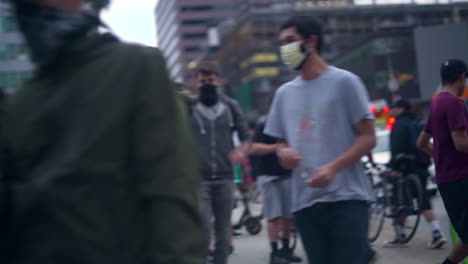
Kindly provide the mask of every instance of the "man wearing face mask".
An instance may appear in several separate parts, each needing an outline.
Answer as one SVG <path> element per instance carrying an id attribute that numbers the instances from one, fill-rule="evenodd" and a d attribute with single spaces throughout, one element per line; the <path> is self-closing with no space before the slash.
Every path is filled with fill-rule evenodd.
<path id="1" fill-rule="evenodd" d="M 61 264 L 65 263 L 88 264 L 114 263 L 119 264 L 173 264 L 204 264 L 203 252 L 206 244 L 198 201 L 199 176 L 196 170 L 195 146 L 192 141 L 187 121 L 177 100 L 162 55 L 156 49 L 121 43 L 115 36 L 98 33 L 99 19 L 82 11 L 84 0 L 11 0 L 15 17 L 31 51 L 37 69 L 33 78 L 11 96 L 5 111 L 5 126 L 1 134 L 1 163 L 5 178 L 0 184 L 2 230 L 7 230 L 8 248 L 1 247 L 0 263 L 28 264 L 33 263 Z"/>
<path id="2" fill-rule="evenodd" d="M 219 72 L 215 66 L 209 63 L 204 63 L 196 72 L 197 85 L 194 92 L 198 95 L 198 101 L 192 108 L 192 126 L 195 139 L 198 144 L 199 155 L 201 160 L 201 174 L 202 178 L 201 191 L 206 228 L 207 232 L 211 232 L 211 227 L 213 222 L 215 238 L 214 264 L 223 264 L 227 263 L 228 250 L 230 245 L 231 230 L 231 216 L 234 186 L 233 179 L 233 164 L 240 164 L 246 159 L 249 146 L 248 141 L 248 132 L 247 123 L 237 102 L 221 93 Z M 234 147 L 233 136 L 236 131 L 241 143 L 239 147 Z"/>
<path id="3" fill-rule="evenodd" d="M 285 84 L 277 90 L 266 124 L 265 133 L 279 139 L 282 144 L 277 151 L 280 163 L 285 169 L 293 169 L 292 184 L 292 210 L 310 263 L 319 264 L 340 264 L 345 263 L 360 264 L 369 263 L 376 256 L 370 249 L 368 241 L 368 201 L 373 199 L 371 183 L 363 171 L 360 159 L 372 150 L 376 143 L 373 116 L 369 109 L 367 91 L 360 79 L 352 73 L 328 65 L 321 56 L 323 43 L 322 26 L 310 16 L 296 16 L 286 21 L 281 28 L 279 36 L 281 43 L 281 55 L 284 62 L 300 74 L 297 78 Z"/>

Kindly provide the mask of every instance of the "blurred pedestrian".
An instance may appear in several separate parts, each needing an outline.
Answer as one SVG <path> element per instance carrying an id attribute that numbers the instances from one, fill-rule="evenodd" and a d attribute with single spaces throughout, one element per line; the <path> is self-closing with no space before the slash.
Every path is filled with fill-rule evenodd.
<path id="1" fill-rule="evenodd" d="M 302 262 L 301 258 L 295 255 L 290 246 L 290 236 L 293 229 L 293 225 L 291 209 L 291 171 L 280 167 L 276 153 L 279 146 L 277 142 L 276 138 L 264 134 L 264 130 L 266 120 L 263 116 L 258 123 L 250 152 L 251 155 L 257 156 L 256 171 L 258 174 L 257 182 L 262 192 L 263 198 L 263 216 L 268 221 L 267 225 L 268 235 L 271 247 L 270 264 L 287 264 L 291 262 Z M 281 237 L 282 247 L 280 250 L 278 243 Z"/>
<path id="2" fill-rule="evenodd" d="M 428 121 L 418 140 L 418 147 L 429 154 L 433 154 L 434 161 L 436 166 L 436 180 L 442 198 L 449 217 L 461 241 L 455 246 L 450 255 L 442 264 L 456 264 L 462 262 L 468 255 L 468 134 L 468 113 L 464 101 L 458 98 L 462 95 L 465 89 L 466 78 L 468 77 L 468 68 L 464 61 L 457 59 L 450 59 L 443 63 L 440 70 L 442 84 L 443 86 L 442 90 L 434 99 L 431 106 Z M 430 142 L 431 138 L 433 138 L 433 143 Z"/>
<path id="3" fill-rule="evenodd" d="M 393 171 L 392 175 L 397 176 L 401 174 L 414 174 L 419 178 L 422 188 L 422 200 L 421 209 L 424 216 L 432 228 L 432 240 L 427 245 L 428 248 L 433 249 L 441 248 L 447 241 L 440 229 L 440 224 L 432 207 L 430 194 L 427 188 L 427 181 L 430 175 L 428 170 L 431 163 L 431 157 L 423 152 L 418 150 L 416 146 L 416 142 L 423 125 L 422 121 L 411 111 L 411 105 L 409 101 L 401 99 L 392 106 L 392 114 L 396 119 L 390 137 L 391 160 L 389 165 Z M 395 239 L 383 242 L 385 247 L 401 247 L 407 246 L 406 238 L 405 221 L 404 216 L 394 220 Z M 411 158 L 404 161 L 397 161 L 402 155 Z"/>
<path id="4" fill-rule="evenodd" d="M 243 163 L 247 156 L 247 152 L 249 147 L 247 122 L 237 102 L 223 94 L 219 72 L 214 64 L 206 62 L 199 67 L 196 73 L 197 84 L 194 91 L 198 96 L 198 100 L 191 111 L 193 132 L 197 143 L 201 162 L 201 174 L 202 178 L 201 191 L 206 228 L 207 232 L 211 233 L 212 222 L 214 227 L 214 264 L 223 264 L 227 262 L 232 232 L 231 221 L 231 213 L 233 205 L 234 179 L 233 165 Z M 233 136 L 234 131 L 238 134 L 241 143 L 239 147 L 234 147 Z"/>
<path id="5" fill-rule="evenodd" d="M 282 144 L 277 151 L 282 167 L 289 169 L 294 169 L 292 181 L 292 209 L 310 263 L 319 264 L 337 264 L 348 263 L 359 264 L 368 263 L 373 257 L 368 241 L 368 202 L 373 199 L 371 184 L 360 162 L 361 158 L 372 150 L 376 142 L 373 115 L 370 111 L 367 92 L 361 80 L 350 72 L 328 65 L 321 56 L 323 44 L 322 25 L 310 16 L 296 16 L 287 20 L 281 27 L 280 38 L 282 60 L 292 69 L 298 71 L 299 76 L 278 89 L 268 116 L 265 133 L 279 139 Z"/>
<path id="6" fill-rule="evenodd" d="M 28 264 L 32 263 L 55 264 L 73 263 L 78 264 L 136 264 L 140 263 L 169 264 L 204 263 L 203 249 L 206 245 L 198 203 L 198 191 L 199 177 L 196 171 L 195 149 L 186 120 L 171 84 L 165 63 L 160 52 L 153 48 L 124 44 L 111 34 L 98 34 L 99 18 L 82 12 L 83 0 L 10 0 L 19 26 L 24 35 L 37 68 L 32 79 L 10 96 L 6 110 L 5 125 L 1 135 L 1 163 L 7 179 L 0 183 L 5 186 L 9 199 L 2 209 L 8 216 L 9 248 L 0 254 L 0 263 Z"/>

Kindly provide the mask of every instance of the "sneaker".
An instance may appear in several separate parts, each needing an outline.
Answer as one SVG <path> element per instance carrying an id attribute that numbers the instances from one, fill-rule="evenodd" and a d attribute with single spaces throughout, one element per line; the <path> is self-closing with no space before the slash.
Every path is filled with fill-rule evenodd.
<path id="1" fill-rule="evenodd" d="M 399 239 L 397 239 L 390 241 L 386 241 L 383 243 L 383 247 L 388 248 L 401 248 L 408 247 L 408 244 L 403 242 L 403 241 Z"/>
<path id="2" fill-rule="evenodd" d="M 210 249 L 206 258 L 206 262 L 204 263 L 209 264 L 213 264 L 214 262 L 214 252 L 211 250 Z"/>
<path id="3" fill-rule="evenodd" d="M 440 235 L 438 236 L 434 236 L 433 241 L 427 244 L 427 248 L 433 249 L 437 249 L 441 248 L 448 242 L 446 238 Z"/>
<path id="4" fill-rule="evenodd" d="M 243 235 L 243 233 L 234 231 L 232 235 L 234 236 L 232 237 L 238 237 Z"/>
<path id="5" fill-rule="evenodd" d="M 289 264 L 289 261 L 284 258 L 279 252 L 274 252 L 276 253 L 271 253 L 270 258 L 270 264 Z"/>
<path id="6" fill-rule="evenodd" d="M 285 259 L 290 262 L 295 263 L 297 263 L 302 262 L 302 258 L 299 258 L 301 257 L 295 255 L 292 249 L 288 249 L 284 248 L 282 249 L 281 249 L 280 253 L 284 259 Z"/>

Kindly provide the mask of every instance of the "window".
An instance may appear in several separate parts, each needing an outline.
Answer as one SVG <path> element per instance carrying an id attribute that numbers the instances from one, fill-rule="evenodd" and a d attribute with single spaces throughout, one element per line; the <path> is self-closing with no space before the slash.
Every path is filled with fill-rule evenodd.
<path id="1" fill-rule="evenodd" d="M 185 52 L 193 52 L 200 51 L 201 49 L 200 47 L 196 46 L 189 46 L 191 47 L 187 47 L 183 50 L 185 50 Z"/>
<path id="2" fill-rule="evenodd" d="M 183 34 L 183 38 L 186 39 L 202 39 L 207 38 L 207 33 L 203 32 L 204 33 L 187 33 Z"/>
<path id="3" fill-rule="evenodd" d="M 0 72 L 0 89 L 14 89 L 19 87 L 23 82 L 31 77 L 32 73 L 30 72 Z"/>
<path id="4" fill-rule="evenodd" d="M 19 44 L 0 44 L 0 60 L 16 60 L 25 61 L 29 59 L 27 46 L 23 43 Z"/>
<path id="5" fill-rule="evenodd" d="M 227 4 L 223 5 L 203 5 L 185 6 L 180 8 L 181 12 L 197 12 L 216 11 L 221 11 L 232 10 L 236 8 L 235 5 L 230 4 Z"/>
<path id="6" fill-rule="evenodd" d="M 185 20 L 181 23 L 184 25 L 202 25 L 207 24 L 208 20 L 200 19 L 195 19 L 191 20 Z"/>
<path id="7" fill-rule="evenodd" d="M 181 11 L 184 12 L 202 11 L 209 11 L 213 10 L 213 6 L 211 5 L 202 5 L 198 6 L 189 6 L 181 7 Z"/>
<path id="8" fill-rule="evenodd" d="M 0 32 L 9 32 L 18 31 L 15 19 L 13 17 L 9 16 L 3 16 L 5 17 L 0 16 Z"/>

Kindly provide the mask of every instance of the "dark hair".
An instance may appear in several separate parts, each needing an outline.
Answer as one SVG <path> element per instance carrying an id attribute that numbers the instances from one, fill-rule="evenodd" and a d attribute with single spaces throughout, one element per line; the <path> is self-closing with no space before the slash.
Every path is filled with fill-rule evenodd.
<path id="1" fill-rule="evenodd" d="M 311 16 L 293 16 L 283 23 L 281 27 L 281 31 L 290 28 L 295 28 L 298 33 L 305 39 L 312 35 L 317 36 L 318 40 L 317 46 L 316 48 L 318 53 L 320 54 L 323 46 L 323 37 L 322 26 L 320 22 Z"/>
<path id="2" fill-rule="evenodd" d="M 445 85 L 449 85 L 454 83 L 459 79 L 462 74 L 462 72 L 441 72 L 442 85 L 445 86 Z"/>
<path id="3" fill-rule="evenodd" d="M 219 76 L 219 70 L 217 66 L 214 63 L 210 62 L 204 62 L 198 67 L 195 74 L 198 76 L 198 74 L 209 75 L 213 74 Z"/>
<path id="4" fill-rule="evenodd" d="M 459 80 L 460 76 L 464 73 L 465 73 L 465 78 L 467 77 L 468 69 L 466 64 L 463 60 L 457 59 L 450 59 L 448 60 L 447 60 L 441 65 L 440 70 L 442 85 L 447 85 L 452 84 Z"/>
<path id="5" fill-rule="evenodd" d="M 395 103 L 392 107 L 393 108 L 402 108 L 408 111 L 412 110 L 411 109 L 411 104 L 408 100 L 402 99 L 401 99 Z"/>

